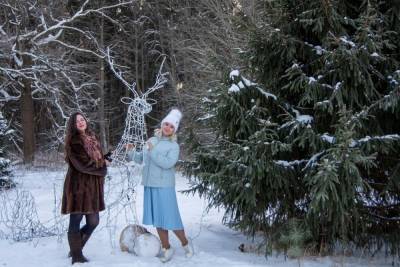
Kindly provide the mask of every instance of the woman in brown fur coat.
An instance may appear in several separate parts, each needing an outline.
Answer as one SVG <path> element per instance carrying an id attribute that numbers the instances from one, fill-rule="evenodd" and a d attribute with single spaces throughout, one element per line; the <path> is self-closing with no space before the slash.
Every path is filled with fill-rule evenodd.
<path id="1" fill-rule="evenodd" d="M 68 121 L 67 131 L 65 141 L 65 158 L 68 165 L 68 169 L 64 184 L 62 203 L 62 214 L 70 214 L 68 234 L 68 240 L 70 248 L 70 255 L 72 258 L 72 265 L 76 262 L 85 262 L 89 261 L 82 255 L 82 249 L 99 222 L 99 212 L 105 209 L 103 188 L 104 180 L 107 170 L 106 164 L 107 162 L 104 158 L 99 141 L 89 128 L 87 121 L 83 115 L 79 112 L 73 114 Z M 86 224 L 80 229 L 80 222 L 85 214 Z"/>

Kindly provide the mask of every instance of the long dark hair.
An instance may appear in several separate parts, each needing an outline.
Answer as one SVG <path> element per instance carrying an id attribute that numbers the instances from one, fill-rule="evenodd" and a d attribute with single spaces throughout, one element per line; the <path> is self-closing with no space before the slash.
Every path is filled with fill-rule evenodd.
<path id="1" fill-rule="evenodd" d="M 86 131 L 85 129 L 85 134 L 89 135 L 93 135 L 93 133 L 89 126 L 88 120 L 87 120 L 85 115 L 80 112 L 74 112 L 69 118 L 66 131 L 64 147 L 65 160 L 68 162 L 68 156 L 70 153 L 71 144 L 71 140 L 75 137 L 80 135 L 80 133 L 76 126 L 76 120 L 78 115 L 80 115 L 85 119 L 87 126 Z"/>

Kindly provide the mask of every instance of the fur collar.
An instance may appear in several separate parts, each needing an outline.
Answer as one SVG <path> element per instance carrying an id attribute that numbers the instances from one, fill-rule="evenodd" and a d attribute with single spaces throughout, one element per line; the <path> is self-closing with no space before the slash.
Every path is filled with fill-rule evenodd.
<path id="1" fill-rule="evenodd" d="M 82 144 L 82 140 L 79 134 L 72 136 L 71 140 L 71 144 Z"/>

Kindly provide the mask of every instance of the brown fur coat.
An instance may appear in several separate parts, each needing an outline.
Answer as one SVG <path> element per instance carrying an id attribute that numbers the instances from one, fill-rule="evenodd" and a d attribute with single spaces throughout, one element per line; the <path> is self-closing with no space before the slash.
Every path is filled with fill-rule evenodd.
<path id="1" fill-rule="evenodd" d="M 91 159 L 84 149 L 83 143 L 79 136 L 72 137 L 70 151 L 68 157 L 68 165 L 69 165 L 64 184 L 63 193 L 61 212 L 62 214 L 77 213 L 87 214 L 101 211 L 105 209 L 104 196 L 104 177 L 107 172 L 107 168 L 104 163 L 103 166 L 97 167 L 95 161 Z"/>

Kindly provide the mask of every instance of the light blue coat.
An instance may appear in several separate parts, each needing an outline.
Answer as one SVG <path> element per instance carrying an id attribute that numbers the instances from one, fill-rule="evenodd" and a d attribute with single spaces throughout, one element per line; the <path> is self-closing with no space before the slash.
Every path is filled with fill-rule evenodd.
<path id="1" fill-rule="evenodd" d="M 144 148 L 143 152 L 134 151 L 128 152 L 128 159 L 136 162 L 140 164 L 144 162 L 142 173 L 142 185 L 150 187 L 175 187 L 175 165 L 179 157 L 179 146 L 177 142 L 167 137 L 160 137 L 154 136 L 147 141 L 152 143 L 153 147 L 150 151 Z"/>

